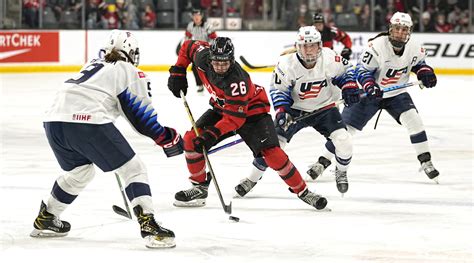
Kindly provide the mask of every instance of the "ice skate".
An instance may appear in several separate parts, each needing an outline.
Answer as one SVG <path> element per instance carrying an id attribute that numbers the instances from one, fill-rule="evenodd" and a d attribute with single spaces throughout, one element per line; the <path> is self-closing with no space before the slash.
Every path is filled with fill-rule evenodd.
<path id="1" fill-rule="evenodd" d="M 235 197 L 243 197 L 253 189 L 253 188 L 257 183 L 258 182 L 254 182 L 247 178 L 246 178 L 240 181 L 240 182 L 236 187 L 235 185 L 235 190 L 236 192 Z"/>
<path id="2" fill-rule="evenodd" d="M 311 165 L 309 170 L 307 170 L 307 174 L 310 176 L 306 178 L 307 182 L 309 180 L 315 180 L 323 173 L 325 169 L 331 165 L 331 161 L 328 159 L 322 156 L 320 156 L 317 162 L 312 165 Z"/>
<path id="3" fill-rule="evenodd" d="M 339 170 L 336 166 L 335 173 L 335 178 L 337 186 L 338 191 L 342 194 L 342 197 L 348 190 L 348 186 L 347 171 L 343 171 Z"/>
<path id="4" fill-rule="evenodd" d="M 427 153 L 423 153 L 418 156 L 418 160 L 420 161 L 421 165 L 421 167 L 419 169 L 420 173 L 423 170 L 428 177 L 428 178 L 433 180 L 437 183 L 439 183 L 438 179 L 439 173 L 439 172 L 434 166 L 431 160 L 431 156 L 429 152 L 425 152 Z"/>
<path id="5" fill-rule="evenodd" d="M 298 198 L 305 202 L 306 203 L 314 207 L 318 210 L 321 210 L 325 208 L 327 204 L 327 199 L 310 191 L 307 189 L 305 189 L 305 190 L 298 194 Z"/>
<path id="6" fill-rule="evenodd" d="M 134 214 L 135 214 L 140 225 L 141 235 L 144 238 L 146 247 L 151 248 L 168 248 L 175 247 L 176 245 L 174 240 L 175 236 L 174 232 L 159 225 L 155 220 L 153 214 L 144 214 L 142 207 L 138 205 L 133 208 Z"/>
<path id="7" fill-rule="evenodd" d="M 47 212 L 47 207 L 46 205 L 42 200 L 39 213 L 33 224 L 34 230 L 30 234 L 31 237 L 59 237 L 66 236 L 70 230 L 71 226 L 67 221 L 62 221 L 57 217 L 51 213 Z"/>
<path id="8" fill-rule="evenodd" d="M 193 183 L 193 187 L 187 190 L 180 191 L 175 194 L 175 200 L 174 205 L 178 207 L 200 207 L 205 206 L 206 202 L 206 198 L 208 197 L 208 191 L 209 185 L 211 178 L 209 175 L 208 178 L 205 182 L 198 184 Z"/>

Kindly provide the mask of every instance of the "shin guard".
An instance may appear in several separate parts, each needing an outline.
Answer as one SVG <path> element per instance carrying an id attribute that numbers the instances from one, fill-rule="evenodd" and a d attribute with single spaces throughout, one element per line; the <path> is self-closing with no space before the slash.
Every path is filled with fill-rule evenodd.
<path id="1" fill-rule="evenodd" d="M 285 182 L 290 188 L 292 192 L 297 193 L 302 191 L 307 187 L 299 172 L 293 164 L 289 159 L 285 152 L 279 147 L 271 147 L 273 148 L 266 149 L 261 152 L 265 160 L 269 167 L 276 171 L 279 175 Z"/>

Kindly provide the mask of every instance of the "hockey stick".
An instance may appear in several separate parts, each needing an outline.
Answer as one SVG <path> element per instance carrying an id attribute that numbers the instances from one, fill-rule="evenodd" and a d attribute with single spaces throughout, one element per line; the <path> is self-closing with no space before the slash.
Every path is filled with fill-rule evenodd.
<path id="1" fill-rule="evenodd" d="M 243 142 L 243 139 L 240 138 L 240 139 L 235 140 L 221 146 L 213 148 L 214 149 L 209 150 L 208 155 L 212 154 L 219 151 L 232 146 L 240 143 Z"/>
<path id="2" fill-rule="evenodd" d="M 251 69 L 257 69 L 272 68 L 276 66 L 274 65 L 266 65 L 256 66 L 249 63 L 243 56 L 239 56 L 240 59 L 244 65 Z"/>
<path id="3" fill-rule="evenodd" d="M 206 149 L 203 149 L 203 155 L 205 159 L 206 164 L 209 170 L 209 174 L 210 174 L 219 197 L 221 203 L 225 213 L 230 214 L 232 213 L 232 202 L 229 203 L 229 205 L 226 205 L 223 198 L 212 167 L 208 157 L 208 153 L 207 153 Z M 193 127 L 196 136 L 199 136 L 199 132 L 187 101 L 183 91 L 179 91 L 189 118 Z M 230 219 L 235 220 L 230 217 Z"/>
<path id="4" fill-rule="evenodd" d="M 132 217 L 128 203 L 123 189 L 121 181 L 118 174 L 116 172 L 115 174 L 122 196 L 125 206 L 126 210 L 116 205 L 113 205 L 112 207 L 113 211 L 119 215 L 132 219 Z"/>
<path id="5" fill-rule="evenodd" d="M 308 114 L 294 118 L 293 121 L 289 124 L 297 122 L 310 117 L 318 114 L 325 110 L 329 107 L 334 105 L 335 106 L 342 104 L 345 100 L 341 99 L 330 104 L 320 108 Z M 422 82 L 420 81 L 416 81 L 414 82 L 410 82 L 403 84 L 382 89 L 384 93 L 412 86 L 419 85 L 421 89 Z M 360 97 L 363 98 L 367 96 L 367 94 L 366 93 L 362 93 Z"/>

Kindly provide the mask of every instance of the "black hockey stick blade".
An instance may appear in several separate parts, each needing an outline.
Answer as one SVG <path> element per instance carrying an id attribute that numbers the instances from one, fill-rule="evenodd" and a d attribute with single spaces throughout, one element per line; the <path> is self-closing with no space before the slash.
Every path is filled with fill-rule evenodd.
<path id="1" fill-rule="evenodd" d="M 229 205 L 224 205 L 224 209 L 225 213 L 230 214 L 228 215 L 232 214 L 232 201 L 230 201 Z"/>
<path id="2" fill-rule="evenodd" d="M 122 216 L 127 218 L 132 219 L 132 217 L 127 211 L 120 207 L 116 205 L 113 205 L 112 208 L 115 213 Z"/>
<path id="3" fill-rule="evenodd" d="M 251 69 L 256 69 L 271 68 L 276 66 L 274 65 L 266 65 L 256 66 L 249 63 L 243 56 L 239 56 L 240 59 L 244 65 Z"/>

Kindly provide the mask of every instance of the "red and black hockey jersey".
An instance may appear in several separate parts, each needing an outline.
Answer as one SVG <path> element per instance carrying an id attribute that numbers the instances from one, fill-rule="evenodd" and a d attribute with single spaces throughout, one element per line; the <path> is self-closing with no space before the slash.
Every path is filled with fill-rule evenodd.
<path id="1" fill-rule="evenodd" d="M 210 103 L 214 110 L 223 115 L 223 117 L 215 126 L 223 134 L 236 130 L 243 125 L 248 117 L 255 115 L 269 112 L 270 108 L 269 100 L 263 87 L 253 84 L 248 73 L 240 66 L 238 62 L 234 62 L 229 69 L 224 75 L 220 75 L 214 72 L 210 63 L 209 55 L 209 44 L 206 42 L 189 40 L 184 42 L 179 52 L 178 59 L 176 66 L 185 67 L 192 63 L 197 67 L 199 76 L 203 82 L 204 87 L 211 94 Z"/>

